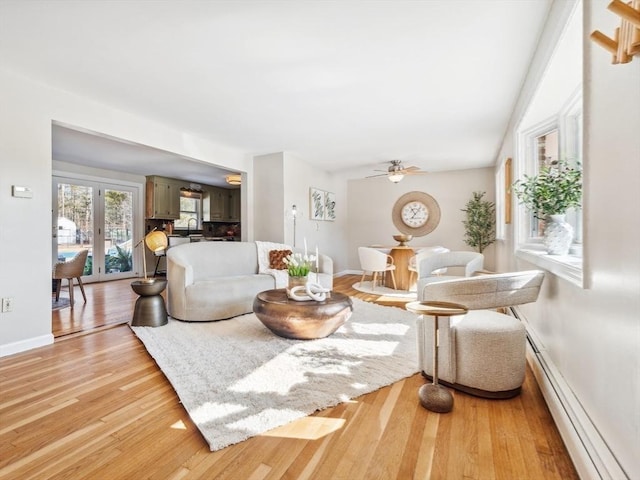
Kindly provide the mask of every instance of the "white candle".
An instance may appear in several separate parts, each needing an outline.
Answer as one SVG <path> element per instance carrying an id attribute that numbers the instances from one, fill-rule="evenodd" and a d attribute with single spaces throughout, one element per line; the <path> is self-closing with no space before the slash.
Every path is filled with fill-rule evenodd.
<path id="1" fill-rule="evenodd" d="M 316 249 L 315 253 L 316 259 L 316 273 L 318 273 L 319 269 L 319 258 L 318 247 L 316 244 Z"/>
<path id="2" fill-rule="evenodd" d="M 304 239 L 304 254 L 306 257 L 308 253 L 307 249 L 307 245 L 306 236 Z"/>

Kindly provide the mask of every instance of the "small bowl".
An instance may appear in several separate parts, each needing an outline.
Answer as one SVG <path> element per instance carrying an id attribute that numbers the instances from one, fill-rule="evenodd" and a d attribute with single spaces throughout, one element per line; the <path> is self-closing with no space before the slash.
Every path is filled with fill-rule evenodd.
<path id="1" fill-rule="evenodd" d="M 393 239 L 399 242 L 399 246 L 406 246 L 406 243 L 410 241 L 413 237 L 412 235 L 400 234 L 396 234 L 398 235 L 393 235 Z"/>

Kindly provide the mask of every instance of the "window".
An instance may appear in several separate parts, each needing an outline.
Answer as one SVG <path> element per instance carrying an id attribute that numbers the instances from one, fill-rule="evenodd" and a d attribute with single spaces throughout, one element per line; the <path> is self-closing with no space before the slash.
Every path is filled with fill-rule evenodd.
<path id="1" fill-rule="evenodd" d="M 175 229 L 192 230 L 197 230 L 201 228 L 202 208 L 202 194 L 188 191 L 180 191 L 180 218 L 174 222 Z"/>
<path id="2" fill-rule="evenodd" d="M 582 162 L 582 95 L 580 87 L 571 97 L 564 107 L 553 117 L 519 133 L 518 138 L 519 143 L 518 176 L 537 174 L 540 168 L 549 164 L 555 160 L 563 159 L 573 163 Z M 537 219 L 520 205 L 518 209 L 516 235 L 516 255 L 523 259 L 575 283 L 582 287 L 582 210 L 578 209 L 567 212 L 566 221 L 571 224 L 574 230 L 573 246 L 567 256 L 551 256 L 546 254 L 542 245 L 542 237 L 544 233 L 544 222 Z"/>

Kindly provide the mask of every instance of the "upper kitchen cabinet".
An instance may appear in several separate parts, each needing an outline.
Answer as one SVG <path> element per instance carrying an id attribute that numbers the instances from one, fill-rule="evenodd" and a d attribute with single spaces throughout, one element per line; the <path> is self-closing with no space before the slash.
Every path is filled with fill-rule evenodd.
<path id="1" fill-rule="evenodd" d="M 156 176 L 148 176 L 146 183 L 146 218 L 174 220 L 180 218 L 180 185 L 175 181 L 164 177 Z"/>
<path id="2" fill-rule="evenodd" d="M 241 197 L 241 192 L 238 188 L 233 190 L 228 190 L 227 220 L 231 222 L 240 222 L 241 214 L 240 215 Z"/>
<path id="3" fill-rule="evenodd" d="M 210 186 L 206 188 L 203 209 L 203 217 L 205 221 L 226 221 L 227 211 L 228 195 L 226 189 Z"/>

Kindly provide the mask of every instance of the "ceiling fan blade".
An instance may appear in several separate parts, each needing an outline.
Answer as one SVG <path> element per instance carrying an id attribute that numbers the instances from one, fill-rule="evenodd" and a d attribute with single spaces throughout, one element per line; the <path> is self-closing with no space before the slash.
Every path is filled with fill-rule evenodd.
<path id="1" fill-rule="evenodd" d="M 409 166 L 404 168 L 405 171 L 413 171 L 420 170 L 420 168 L 415 166 Z"/>
<path id="2" fill-rule="evenodd" d="M 411 170 L 409 171 L 405 171 L 404 174 L 407 175 L 417 175 L 426 174 L 430 172 L 419 170 Z"/>
<path id="3" fill-rule="evenodd" d="M 367 176 L 364 178 L 372 178 L 377 177 L 386 176 L 389 174 L 387 173 L 381 173 L 383 174 L 379 174 Z"/>

